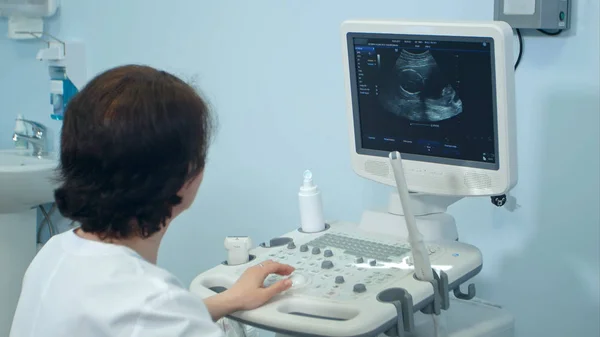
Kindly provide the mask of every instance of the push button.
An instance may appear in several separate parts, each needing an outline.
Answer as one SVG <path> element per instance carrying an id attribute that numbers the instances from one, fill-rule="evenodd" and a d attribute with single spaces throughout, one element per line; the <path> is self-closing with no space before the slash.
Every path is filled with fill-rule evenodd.
<path id="1" fill-rule="evenodd" d="M 324 269 L 329 269 L 333 268 L 333 264 L 332 261 L 326 260 L 322 262 L 321 267 Z"/>
<path id="2" fill-rule="evenodd" d="M 362 293 L 366 291 L 366 286 L 364 284 L 358 283 L 360 284 L 355 284 L 353 288 L 353 291 L 357 293 Z"/>

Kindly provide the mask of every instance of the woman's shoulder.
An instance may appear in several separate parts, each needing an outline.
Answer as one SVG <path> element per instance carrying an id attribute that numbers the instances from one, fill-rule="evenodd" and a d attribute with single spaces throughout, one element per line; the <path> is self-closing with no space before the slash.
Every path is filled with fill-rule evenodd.
<path id="1" fill-rule="evenodd" d="M 127 247 L 90 241 L 82 239 L 71 232 L 66 232 L 53 237 L 38 254 L 28 270 L 28 274 L 34 279 L 52 276 L 48 281 L 53 285 L 69 284 L 69 278 L 78 280 L 76 287 L 99 289 L 108 296 L 116 296 L 137 294 L 141 300 L 169 291 L 180 291 L 185 289 L 177 277 L 165 269 L 148 262 L 131 249 Z"/>

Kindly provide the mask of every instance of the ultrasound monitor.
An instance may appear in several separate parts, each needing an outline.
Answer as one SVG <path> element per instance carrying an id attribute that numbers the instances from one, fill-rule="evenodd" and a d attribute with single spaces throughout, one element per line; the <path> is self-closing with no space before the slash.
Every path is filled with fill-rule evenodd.
<path id="1" fill-rule="evenodd" d="M 502 195 L 511 189 L 517 182 L 513 54 L 513 35 L 511 27 L 501 22 L 450 22 L 370 21 L 346 21 L 342 26 L 343 44 L 352 165 L 357 175 L 395 187 L 395 181 L 388 157 L 390 151 L 399 151 L 402 155 L 408 188 L 412 192 L 436 195 L 469 196 Z"/>

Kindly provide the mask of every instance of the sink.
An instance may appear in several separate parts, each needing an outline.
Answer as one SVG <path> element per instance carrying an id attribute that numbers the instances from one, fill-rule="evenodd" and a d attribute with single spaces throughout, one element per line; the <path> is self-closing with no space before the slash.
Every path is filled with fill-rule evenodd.
<path id="1" fill-rule="evenodd" d="M 54 201 L 54 190 L 58 184 L 55 180 L 56 176 L 56 169 L 58 165 L 58 158 L 56 154 L 51 154 L 40 157 L 33 156 L 30 150 L 0 150 L 0 214 L 11 213 L 19 213 L 42 204 Z"/>

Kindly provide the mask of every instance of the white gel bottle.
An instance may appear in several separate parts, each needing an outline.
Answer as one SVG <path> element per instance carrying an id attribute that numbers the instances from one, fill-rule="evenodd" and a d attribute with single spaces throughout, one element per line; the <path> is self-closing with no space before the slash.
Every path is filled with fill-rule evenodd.
<path id="1" fill-rule="evenodd" d="M 303 232 L 312 233 L 323 231 L 325 228 L 325 223 L 322 203 L 321 194 L 317 186 L 313 184 L 312 173 L 309 169 L 304 172 L 304 180 L 299 192 L 299 203 L 301 223 L 301 228 Z"/>

